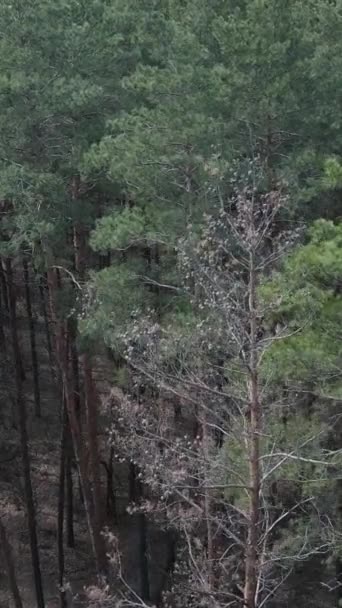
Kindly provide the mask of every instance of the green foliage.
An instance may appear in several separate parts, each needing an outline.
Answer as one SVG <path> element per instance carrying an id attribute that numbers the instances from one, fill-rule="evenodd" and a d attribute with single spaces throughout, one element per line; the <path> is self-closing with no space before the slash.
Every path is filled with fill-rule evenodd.
<path id="1" fill-rule="evenodd" d="M 170 247 L 182 229 L 180 224 L 181 216 L 174 208 L 158 209 L 158 205 L 146 204 L 142 208 L 136 205 L 132 207 L 126 207 L 121 210 L 115 210 L 110 214 L 103 217 L 98 221 L 90 239 L 90 244 L 95 251 L 99 251 L 127 249 L 131 247 L 148 246 L 157 243 L 163 244 L 167 243 Z"/>
<path id="2" fill-rule="evenodd" d="M 116 337 L 124 332 L 127 324 L 131 322 L 133 313 L 147 308 L 150 300 L 148 292 L 144 290 L 138 277 L 139 273 L 143 268 L 136 265 L 129 267 L 125 264 L 118 264 L 97 273 L 93 273 L 88 285 L 88 293 L 85 298 L 83 315 L 80 321 L 80 331 L 86 335 L 102 340 L 110 346 L 117 348 Z"/>
<path id="3" fill-rule="evenodd" d="M 336 157 L 331 157 L 326 160 L 324 168 L 325 172 L 323 179 L 323 184 L 328 188 L 334 188 L 341 187 L 342 183 L 342 167 L 339 161 Z"/>
<path id="4" fill-rule="evenodd" d="M 145 227 L 145 219 L 142 212 L 139 208 L 131 209 L 127 208 L 122 211 L 111 214 L 100 219 L 97 223 L 96 229 L 93 233 L 90 243 L 92 247 L 95 251 L 104 251 L 114 249 L 123 249 L 127 248 L 131 245 L 141 242 L 145 239 L 146 232 Z"/>
<path id="5" fill-rule="evenodd" d="M 341 282 L 342 254 L 342 225 L 319 219 L 309 231 L 307 244 L 298 247 L 296 251 L 285 260 L 281 271 L 262 287 L 261 294 L 267 303 L 278 302 L 277 309 L 269 321 L 273 323 L 278 322 L 286 325 L 289 337 L 274 342 L 264 361 L 264 375 L 272 374 L 273 379 L 296 380 L 299 384 L 311 382 L 319 384 L 324 392 L 329 387 L 337 396 L 341 394 L 340 377 L 339 373 L 341 357 L 338 337 L 340 333 L 342 318 Z"/>
<path id="6" fill-rule="evenodd" d="M 268 409 L 264 414 L 267 425 L 260 447 L 262 462 L 262 471 L 267 481 L 264 485 L 265 499 L 271 500 L 273 482 L 278 481 L 287 483 L 291 489 L 291 481 L 300 486 L 301 500 L 321 494 L 331 482 L 329 467 L 325 462 L 324 449 L 324 442 L 327 436 L 328 427 L 323 424 L 319 416 L 315 415 L 310 418 L 299 412 L 291 412 L 285 423 L 282 414 Z M 215 483 L 226 485 L 225 498 L 241 509 L 247 508 L 249 498 L 247 490 L 243 487 L 248 476 L 248 455 L 246 451 L 242 429 L 236 426 L 213 462 L 212 474 Z"/>

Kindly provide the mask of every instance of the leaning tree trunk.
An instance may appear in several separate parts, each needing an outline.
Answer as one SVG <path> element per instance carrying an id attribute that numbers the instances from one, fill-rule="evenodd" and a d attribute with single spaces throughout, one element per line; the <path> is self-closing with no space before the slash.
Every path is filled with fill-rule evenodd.
<path id="1" fill-rule="evenodd" d="M 6 569 L 10 590 L 12 595 L 15 608 L 23 608 L 23 606 L 17 582 L 14 564 L 11 547 L 7 537 L 6 529 L 0 518 L 0 535 L 1 551 L 3 556 L 4 564 Z"/>
<path id="2" fill-rule="evenodd" d="M 29 322 L 32 364 L 33 375 L 34 391 L 35 413 L 36 417 L 41 417 L 41 405 L 40 392 L 39 377 L 38 362 L 36 342 L 35 325 L 32 310 L 29 269 L 27 261 L 24 257 L 23 262 L 23 267 L 25 291 L 27 313 Z"/>
<path id="3" fill-rule="evenodd" d="M 33 494 L 31 478 L 30 455 L 28 447 L 27 416 L 23 392 L 20 353 L 18 339 L 15 299 L 13 293 L 13 281 L 11 261 L 8 259 L 6 263 L 7 278 L 9 294 L 10 316 L 13 349 L 14 363 L 16 379 L 16 405 L 20 436 L 21 451 L 26 503 L 26 507 L 30 540 L 30 544 L 32 563 L 37 604 L 37 608 L 44 608 L 44 601 L 37 535 L 36 515 Z"/>

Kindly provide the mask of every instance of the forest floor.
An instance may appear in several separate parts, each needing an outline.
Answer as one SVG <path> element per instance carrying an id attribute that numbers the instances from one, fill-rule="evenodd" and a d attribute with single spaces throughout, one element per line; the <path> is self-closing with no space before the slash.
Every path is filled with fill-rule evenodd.
<path id="1" fill-rule="evenodd" d="M 56 382 L 51 371 L 43 321 L 36 322 L 36 335 L 40 385 L 42 418 L 34 416 L 34 394 L 28 321 L 24 316 L 17 320 L 25 374 L 24 389 L 27 416 L 32 482 L 37 513 L 38 537 L 46 608 L 56 608 L 59 604 L 57 550 L 57 518 L 61 420 L 61 399 Z M 36 604 L 32 571 L 28 529 L 26 517 L 19 434 L 15 424 L 15 377 L 9 339 L 7 351 L 0 354 L 0 515 L 5 526 L 12 548 L 19 588 L 22 596 L 24 608 L 35 608 Z M 141 576 L 139 562 L 139 529 L 136 518 L 127 514 L 126 509 L 128 502 L 128 471 L 125 465 L 116 465 L 114 477 L 118 517 L 118 527 L 109 522 L 109 526 L 118 537 L 125 578 L 130 587 L 139 593 L 141 586 Z M 77 477 L 74 471 L 74 519 L 75 549 L 65 548 L 65 579 L 73 595 L 79 594 L 78 606 L 87 605 L 81 600 L 83 588 L 95 583 L 94 566 L 84 511 L 79 494 Z M 152 594 L 157 593 L 162 577 L 162 567 L 166 552 L 166 539 L 164 533 L 149 524 L 150 580 Z M 95 361 L 94 378 L 102 401 L 108 396 L 112 385 L 113 368 L 108 359 L 100 357 Z M 0 552 L 0 608 L 12 608 L 12 603 Z M 104 431 L 108 423 L 106 414 L 102 412 L 100 427 L 103 457 L 108 453 L 107 437 Z"/>
<path id="2" fill-rule="evenodd" d="M 46 607 L 51 608 L 58 605 L 57 569 L 57 542 L 56 537 L 60 436 L 60 419 L 61 411 L 60 396 L 51 373 L 43 326 L 36 333 L 39 364 L 42 419 L 34 418 L 34 399 L 29 336 L 27 322 L 23 318 L 20 322 L 20 340 L 26 377 L 24 382 L 25 398 L 28 416 L 28 430 L 30 441 L 31 467 L 32 481 L 37 511 L 38 534 Z M 10 357 L 12 353 L 2 353 L 0 400 L 2 423 L 0 453 L 0 512 L 12 546 L 17 577 L 25 608 L 32 608 L 36 605 L 33 582 L 25 506 L 22 471 L 18 432 L 13 423 L 14 399 L 14 372 Z M 93 567 L 85 519 L 81 509 L 80 499 L 75 491 L 75 531 L 76 545 L 75 549 L 65 549 L 66 571 L 66 578 L 75 592 L 80 591 L 84 585 L 88 585 L 93 575 Z M 0 608 L 11 608 L 11 603 L 3 565 L 0 561 Z"/>

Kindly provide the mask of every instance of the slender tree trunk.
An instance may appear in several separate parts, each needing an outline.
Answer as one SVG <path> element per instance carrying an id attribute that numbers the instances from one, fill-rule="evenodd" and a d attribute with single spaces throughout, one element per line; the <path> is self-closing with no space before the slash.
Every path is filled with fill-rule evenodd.
<path id="1" fill-rule="evenodd" d="M 81 387 L 79 365 L 79 361 L 78 350 L 76 342 L 77 330 L 76 322 L 72 319 L 68 319 L 68 334 L 70 342 L 71 361 L 72 369 L 72 380 L 73 386 L 75 407 L 77 416 L 79 421 L 81 421 Z"/>
<path id="2" fill-rule="evenodd" d="M 92 486 L 89 482 L 87 470 L 83 471 L 87 467 L 80 451 L 80 476 L 85 506 L 88 513 L 98 574 L 102 575 L 106 574 L 106 555 L 104 539 L 101 534 L 103 522 L 100 475 L 100 464 L 97 434 L 97 408 L 95 388 L 93 383 L 91 365 L 88 357 L 85 353 L 83 360 L 84 365 L 85 395 L 85 401 L 87 421 L 87 433 L 88 437 L 90 472 L 92 479 Z M 73 233 L 74 268 L 81 278 L 84 274 L 86 255 L 86 243 L 84 227 L 80 223 L 75 223 Z M 78 381 L 78 361 L 77 350 L 73 354 L 73 349 L 75 344 L 76 328 L 72 327 L 71 351 L 72 353 L 74 377 Z M 78 201 L 80 186 L 80 175 L 75 175 L 72 180 L 71 191 L 73 201 Z M 79 416 L 79 393 L 79 386 L 74 388 L 74 393 L 78 394 L 78 399 L 74 400 L 76 410 L 75 417 Z"/>
<path id="3" fill-rule="evenodd" d="M 104 462 L 102 463 L 105 468 L 107 477 L 106 502 L 106 513 L 108 518 L 113 518 L 114 522 L 117 522 L 117 517 L 116 500 L 114 486 L 113 478 L 114 474 L 113 464 L 114 456 L 114 448 L 115 447 L 111 446 L 108 461 L 108 463 Z"/>
<path id="4" fill-rule="evenodd" d="M 167 556 L 166 563 L 163 574 L 161 583 L 159 588 L 156 594 L 156 598 L 155 603 L 157 608 L 162 608 L 164 605 L 163 598 L 163 594 L 167 588 L 170 582 L 176 561 L 176 549 L 177 543 L 175 531 L 169 530 L 167 534 Z"/>
<path id="5" fill-rule="evenodd" d="M 136 468 L 133 462 L 130 462 L 129 465 L 128 484 L 129 488 L 129 502 L 135 503 L 137 497 L 136 494 Z"/>
<path id="6" fill-rule="evenodd" d="M 337 585 L 337 599 L 336 606 L 342 606 L 342 557 L 338 551 L 335 560 L 335 570 Z M 336 500 L 337 522 L 337 529 L 341 529 L 342 523 L 342 480 L 336 480 Z M 339 433 L 341 430 L 339 427 Z M 339 443 L 338 441 L 336 448 Z"/>
<path id="7" fill-rule="evenodd" d="M 0 274 L 1 292 L 5 310 L 8 314 L 9 310 L 9 305 L 8 290 L 6 278 L 3 266 L 3 263 L 0 259 Z"/>
<path id="8" fill-rule="evenodd" d="M 150 595 L 149 567 L 148 558 L 148 527 L 145 513 L 137 513 L 138 541 L 139 563 L 141 586 L 141 597 L 145 602 L 149 602 L 151 598 Z M 138 492 L 141 499 L 142 497 L 142 488 L 140 483 L 138 480 Z"/>
<path id="9" fill-rule="evenodd" d="M 51 336 L 49 318 L 46 302 L 46 294 L 48 287 L 46 280 L 42 275 L 39 280 L 39 292 L 40 296 L 41 310 L 44 321 L 46 342 L 48 352 L 50 367 L 53 378 L 54 378 L 54 363 L 52 343 Z"/>
<path id="10" fill-rule="evenodd" d="M 7 276 L 9 292 L 10 316 L 15 371 L 16 375 L 16 401 L 20 434 L 21 451 L 26 501 L 26 507 L 30 540 L 30 545 L 37 604 L 37 608 L 44 608 L 44 601 L 37 536 L 36 515 L 31 480 L 30 457 L 28 446 L 27 421 L 27 416 L 23 392 L 22 379 L 20 360 L 20 353 L 18 341 L 15 299 L 13 293 L 13 283 L 11 261 L 8 259 L 6 263 Z"/>
<path id="11" fill-rule="evenodd" d="M 148 552 L 148 534 L 146 517 L 144 513 L 138 513 L 135 517 L 137 527 L 138 539 L 138 549 L 139 565 L 141 588 L 141 596 L 143 600 L 147 602 L 150 601 L 150 586 L 149 575 Z M 131 502 L 141 502 L 143 495 L 142 485 L 137 478 L 135 465 L 130 462 L 129 479 L 129 497 Z"/>
<path id="12" fill-rule="evenodd" d="M 82 422 L 81 417 L 82 413 L 81 396 L 81 388 L 79 364 L 79 358 L 76 340 L 77 336 L 77 326 L 75 320 L 69 317 L 68 322 L 68 337 L 70 345 L 71 365 L 71 369 L 73 393 L 73 399 L 76 415 L 80 430 L 82 427 Z M 80 503 L 84 505 L 84 498 L 82 488 L 82 483 L 79 470 L 78 471 L 78 486 Z M 74 454 L 71 440 L 70 457 L 70 466 L 72 472 L 72 464 L 74 460 Z"/>
<path id="13" fill-rule="evenodd" d="M 89 355 L 85 353 L 82 358 L 83 360 L 85 387 L 85 402 L 87 421 L 87 433 L 89 445 L 89 457 L 90 471 L 92 482 L 92 488 L 94 511 L 94 530 L 98 556 L 99 556 L 101 571 L 105 572 L 106 568 L 106 557 L 104 541 L 101 532 L 104 521 L 103 505 L 101 481 L 100 461 L 98 441 L 98 413 L 97 409 L 98 399 L 96 392 L 92 375 L 92 370 Z"/>
<path id="14" fill-rule="evenodd" d="M 55 294 L 57 290 L 58 281 L 53 269 L 48 269 L 48 275 L 51 315 L 55 330 L 55 339 L 57 359 L 63 384 L 74 453 L 77 466 L 81 482 L 84 499 L 84 504 L 90 538 L 94 557 L 98 574 L 102 574 L 102 565 L 101 556 L 98 551 L 98 546 L 96 542 L 96 532 L 94 528 L 94 514 L 91 490 L 88 477 L 87 462 L 86 462 L 83 438 L 81 432 L 80 421 L 77 414 L 75 400 L 75 395 L 70 374 L 69 362 L 70 358 L 70 341 L 68 338 L 68 324 L 58 319 L 56 314 L 55 303 Z"/>
<path id="15" fill-rule="evenodd" d="M 258 585 L 259 572 L 258 556 L 260 529 L 259 523 L 260 511 L 260 447 L 261 425 L 261 405 L 259 393 L 257 340 L 257 298 L 256 294 L 257 286 L 254 252 L 251 252 L 249 266 L 249 298 L 250 332 L 249 379 L 248 383 L 249 395 L 248 434 L 247 440 L 248 446 L 249 478 L 249 506 L 248 529 L 245 564 L 244 604 L 248 608 L 256 608 L 256 597 Z"/>
<path id="16" fill-rule="evenodd" d="M 35 327 L 34 318 L 32 312 L 32 308 L 30 288 L 30 280 L 28 263 L 24 257 L 23 262 L 23 268 L 25 291 L 27 312 L 29 323 L 32 364 L 34 389 L 35 409 L 35 414 L 37 417 L 41 417 L 41 406 L 40 391 L 39 378 L 38 361 L 36 343 Z"/>
<path id="17" fill-rule="evenodd" d="M 63 380 L 66 392 L 66 400 L 71 431 L 73 442 L 74 452 L 82 486 L 82 491 L 84 499 L 84 504 L 87 522 L 98 575 L 103 575 L 103 556 L 98 543 L 97 531 L 95 521 L 91 489 L 88 476 L 88 469 L 84 451 L 84 447 L 82 438 L 73 400 L 73 392 L 71 388 L 71 384 L 66 371 L 63 371 Z"/>
<path id="18" fill-rule="evenodd" d="M 0 518 L 0 536 L 1 550 L 8 578 L 8 581 L 14 604 L 15 608 L 23 608 L 23 606 L 17 582 L 14 564 L 11 547 L 7 537 L 6 529 Z"/>
<path id="19" fill-rule="evenodd" d="M 76 341 L 77 337 L 77 326 L 74 319 L 68 318 L 68 338 L 70 346 L 71 366 L 71 373 L 73 393 L 73 401 L 76 415 L 81 433 L 82 431 L 82 415 L 81 392 L 81 386 L 79 364 L 79 358 L 77 345 Z M 78 475 L 78 485 L 79 499 L 81 504 L 84 505 L 84 498 L 82 488 L 82 483 L 79 471 L 77 471 Z M 74 454 L 71 454 L 71 463 L 74 459 Z"/>
<path id="20" fill-rule="evenodd" d="M 70 548 L 75 548 L 74 523 L 74 509 L 73 486 L 72 463 L 74 456 L 73 451 L 72 440 L 69 422 L 67 420 L 67 443 L 66 450 L 67 452 L 65 465 L 66 487 L 66 528 L 67 546 Z"/>
<path id="21" fill-rule="evenodd" d="M 66 596 L 64 586 L 64 573 L 65 569 L 64 550 L 64 515 L 65 493 L 65 475 L 66 453 L 67 429 L 68 420 L 67 419 L 67 413 L 65 403 L 63 403 L 62 424 L 61 436 L 60 453 L 59 487 L 58 502 L 57 527 L 57 538 L 58 560 L 58 581 L 60 597 L 60 604 L 61 608 L 66 608 Z"/>
<path id="22" fill-rule="evenodd" d="M 211 518 L 211 509 L 212 503 L 210 491 L 207 486 L 209 485 L 210 481 L 208 478 L 209 456 L 209 440 L 208 433 L 207 422 L 204 418 L 202 422 L 203 436 L 202 441 L 205 472 L 204 477 L 204 508 L 207 531 L 207 562 L 206 573 L 208 584 L 208 592 L 211 592 L 214 586 L 213 573 L 213 534 Z"/>
<path id="23" fill-rule="evenodd" d="M 0 301 L 0 340 L 1 348 L 3 353 L 6 354 L 7 351 L 6 340 L 5 332 L 4 327 L 4 309 L 3 298 L 1 298 Z"/>

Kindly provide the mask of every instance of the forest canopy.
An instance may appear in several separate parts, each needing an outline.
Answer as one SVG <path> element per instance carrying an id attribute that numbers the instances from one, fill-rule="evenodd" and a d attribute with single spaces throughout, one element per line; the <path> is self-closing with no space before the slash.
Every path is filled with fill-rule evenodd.
<path id="1" fill-rule="evenodd" d="M 11 4 L 0 0 L 0 373 L 1 380 L 0 513 L 0 606 L 33 607 L 268 608 L 342 606 L 342 426 L 341 422 L 342 210 L 342 0 L 209 0 L 15 0 Z"/>

